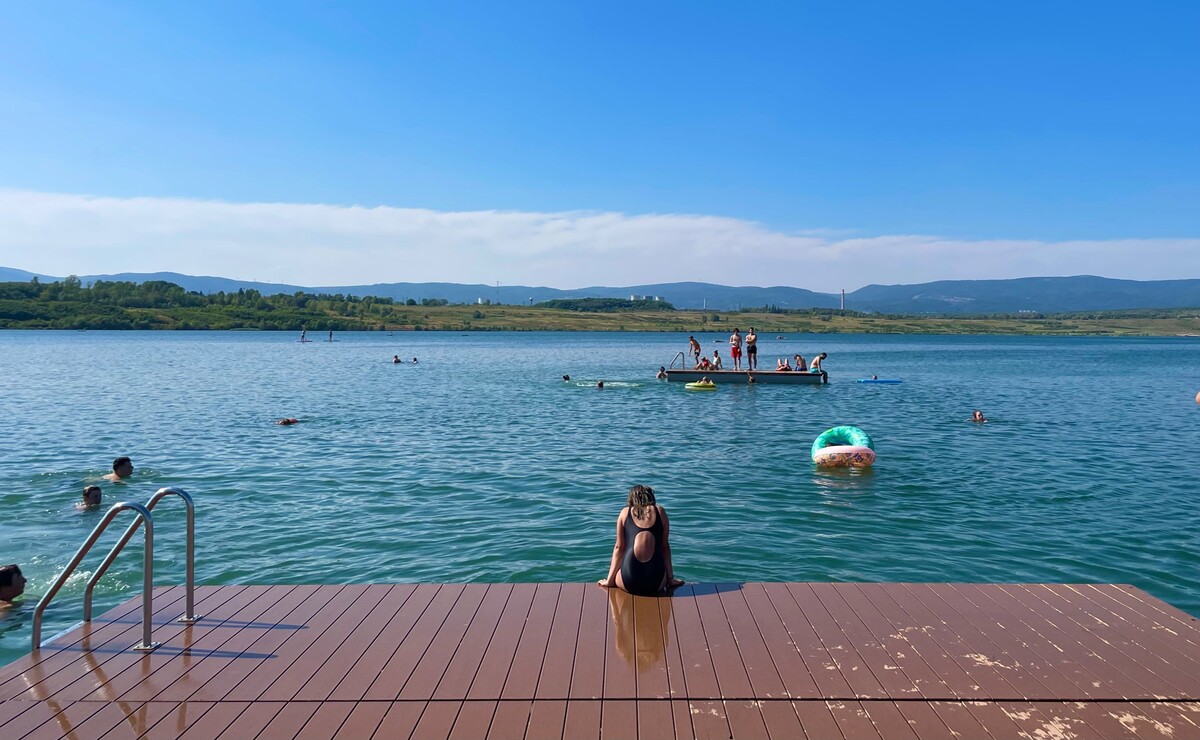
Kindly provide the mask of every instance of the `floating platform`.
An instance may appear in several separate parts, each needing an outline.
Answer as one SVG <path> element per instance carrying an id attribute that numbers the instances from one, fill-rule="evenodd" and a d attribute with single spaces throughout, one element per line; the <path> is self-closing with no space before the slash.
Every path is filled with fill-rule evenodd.
<path id="1" fill-rule="evenodd" d="M 696 382 L 705 377 L 717 384 L 747 384 L 752 376 L 755 383 L 801 385 L 818 385 L 829 382 L 827 373 L 811 373 L 804 371 L 766 371 L 724 370 L 712 371 L 681 369 L 667 369 L 667 380 L 673 382 Z"/>
<path id="2" fill-rule="evenodd" d="M 670 598 L 634 597 L 588 583 L 250 586 L 198 587 L 197 608 L 205 617 L 193 626 L 174 622 L 183 608 L 182 587 L 155 589 L 155 639 L 163 645 L 147 655 L 128 649 L 140 639 L 140 599 L 133 599 L 0 670 L 0 737 L 6 738 L 379 738 L 850 738 L 932 740 L 943 738 L 1200 738 L 1200 631 L 1196 619 L 1135 588 L 1115 585 L 741 583 L 687 585 Z"/>

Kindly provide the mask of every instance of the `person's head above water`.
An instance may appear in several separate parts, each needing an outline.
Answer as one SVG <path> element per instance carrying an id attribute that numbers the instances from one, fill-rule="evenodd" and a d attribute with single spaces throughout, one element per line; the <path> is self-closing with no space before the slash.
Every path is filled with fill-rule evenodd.
<path id="1" fill-rule="evenodd" d="M 597 388 L 602 390 L 605 386 L 605 384 L 603 380 L 599 380 L 597 384 Z"/>
<path id="2" fill-rule="evenodd" d="M 646 507 L 657 505 L 653 489 L 651 487 L 642 485 L 635 485 L 630 488 L 627 499 L 627 505 L 630 509 L 635 519 L 643 519 Z"/>
<path id="3" fill-rule="evenodd" d="M 10 564 L 8 565 L 0 566 L 0 601 L 10 602 L 24 592 L 26 580 L 17 564 Z"/>
<path id="4" fill-rule="evenodd" d="M 80 503 L 81 507 L 86 508 L 91 508 L 99 506 L 102 501 L 102 490 L 99 486 L 93 485 L 84 487 Z"/>
<path id="5" fill-rule="evenodd" d="M 131 476 L 135 470 L 131 460 L 127 455 L 115 458 L 112 465 L 112 472 L 104 477 L 110 480 L 118 481 Z"/>
<path id="6" fill-rule="evenodd" d="M 973 411 L 971 420 L 976 422 L 980 422 L 987 421 L 982 411 L 978 409 Z"/>

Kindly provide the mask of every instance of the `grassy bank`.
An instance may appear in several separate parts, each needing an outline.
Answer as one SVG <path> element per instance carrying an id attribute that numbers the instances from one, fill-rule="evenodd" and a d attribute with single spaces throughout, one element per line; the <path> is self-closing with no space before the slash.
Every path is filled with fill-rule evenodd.
<path id="1" fill-rule="evenodd" d="M 912 316 L 865 314 L 831 310 L 714 312 L 694 310 L 643 310 L 635 304 L 626 309 L 601 312 L 539 306 L 479 305 L 415 305 L 368 297 L 306 294 L 263 296 L 254 291 L 207 295 L 189 293 L 171 283 L 97 283 L 87 288 L 68 281 L 61 283 L 0 283 L 0 329 L 243 329 L 299 331 L 303 327 L 314 333 L 328 330 L 573 331 L 731 332 L 734 327 L 755 327 L 760 335 L 803 333 L 954 334 L 1140 336 L 1200 335 L 1200 309 L 1145 309 L 1082 314 L 985 316 Z"/>
<path id="2" fill-rule="evenodd" d="M 346 316 L 334 311 L 309 311 L 264 315 L 255 310 L 217 312 L 193 308 L 119 308 L 99 316 L 58 312 L 52 319 L 0 317 L 0 328 L 47 328 L 238 329 L 297 330 L 305 326 L 310 332 L 360 330 L 417 331 L 582 331 L 731 332 L 733 328 L 754 326 L 761 336 L 796 333 L 961 334 L 1028 335 L 1156 336 L 1200 334 L 1200 315 L 1158 318 L 1101 316 L 1092 318 L 1048 317 L 1038 318 L 948 317 L 918 317 L 832 313 L 819 315 L 738 312 L 718 313 L 703 311 L 584 313 L 548 308 L 492 305 L 482 306 L 397 307 L 386 315 Z"/>

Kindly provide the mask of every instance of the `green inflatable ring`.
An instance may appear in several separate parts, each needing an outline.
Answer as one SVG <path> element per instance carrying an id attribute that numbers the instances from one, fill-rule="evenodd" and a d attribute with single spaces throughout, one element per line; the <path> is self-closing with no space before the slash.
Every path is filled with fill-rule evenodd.
<path id="1" fill-rule="evenodd" d="M 815 439 L 811 449 L 811 454 L 814 458 L 821 449 L 832 446 L 852 446 L 865 447 L 873 450 L 873 444 L 868 434 L 860 428 L 854 426 L 844 425 L 831 428 L 822 433 Z"/>

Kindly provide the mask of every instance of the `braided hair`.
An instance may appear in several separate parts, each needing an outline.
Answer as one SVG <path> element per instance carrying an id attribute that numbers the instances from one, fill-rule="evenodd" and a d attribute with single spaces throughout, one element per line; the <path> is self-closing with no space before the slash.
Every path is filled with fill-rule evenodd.
<path id="1" fill-rule="evenodd" d="M 647 486 L 641 485 L 633 485 L 628 493 L 627 505 L 631 510 L 632 515 L 636 519 L 640 519 L 644 518 L 645 508 L 656 505 L 656 502 L 653 489 Z"/>

